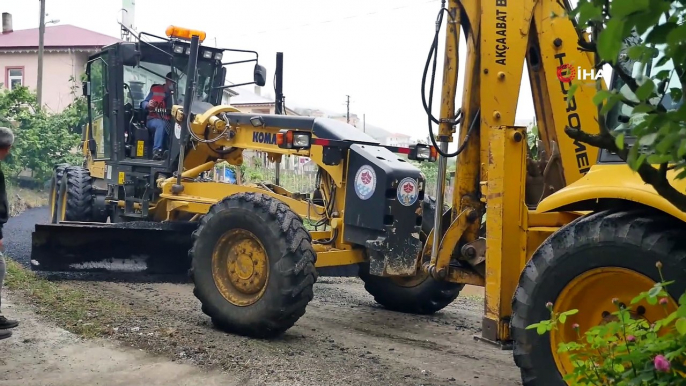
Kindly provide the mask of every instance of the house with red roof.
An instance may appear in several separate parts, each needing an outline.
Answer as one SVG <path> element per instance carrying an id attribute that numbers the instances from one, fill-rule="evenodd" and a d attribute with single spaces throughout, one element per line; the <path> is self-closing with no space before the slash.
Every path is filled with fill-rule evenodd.
<path id="1" fill-rule="evenodd" d="M 71 25 L 45 26 L 44 42 L 42 101 L 46 110 L 57 113 L 61 111 L 71 103 L 74 97 L 72 93 L 74 85 L 80 88 L 80 78 L 84 71 L 88 56 L 99 51 L 101 47 L 118 42 L 120 39 L 98 33 Z M 32 91 L 36 91 L 38 71 L 39 28 L 13 31 L 11 14 L 2 13 L 2 33 L 0 37 L 0 69 L 4 72 L 0 78 L 1 88 L 10 89 L 19 85 L 27 87 Z"/>

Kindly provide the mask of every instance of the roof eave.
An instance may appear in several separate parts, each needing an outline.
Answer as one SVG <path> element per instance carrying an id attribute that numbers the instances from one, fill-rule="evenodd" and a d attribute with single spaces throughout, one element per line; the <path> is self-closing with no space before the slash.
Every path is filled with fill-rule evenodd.
<path id="1" fill-rule="evenodd" d="M 44 47 L 44 52 L 48 53 L 55 52 L 84 52 L 88 53 L 93 52 L 97 52 L 101 50 L 102 46 L 71 46 L 69 47 Z M 23 47 L 0 47 L 0 52 L 5 53 L 37 53 L 39 49 L 38 47 L 30 46 Z"/>

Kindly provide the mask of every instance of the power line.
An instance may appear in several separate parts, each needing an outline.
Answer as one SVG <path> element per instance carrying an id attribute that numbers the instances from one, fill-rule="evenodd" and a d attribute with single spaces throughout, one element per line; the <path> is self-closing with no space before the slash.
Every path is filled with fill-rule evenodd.
<path id="1" fill-rule="evenodd" d="M 382 14 L 402 9 L 430 3 L 436 4 L 439 0 L 430 0 L 422 2 L 378 10 L 365 13 L 356 14 L 340 18 L 326 20 L 313 23 L 307 23 L 299 25 L 276 29 L 259 31 L 255 32 L 251 31 L 251 32 L 239 35 L 235 35 L 235 37 L 250 36 L 273 32 L 278 32 L 312 26 L 335 22 L 340 21 L 353 19 L 376 14 Z"/>

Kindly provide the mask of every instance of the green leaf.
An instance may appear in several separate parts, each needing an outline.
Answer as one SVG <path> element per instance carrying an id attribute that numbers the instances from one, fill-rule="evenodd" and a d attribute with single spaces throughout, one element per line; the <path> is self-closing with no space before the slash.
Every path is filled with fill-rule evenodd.
<path id="1" fill-rule="evenodd" d="M 655 25 L 651 31 L 647 35 L 645 41 L 646 44 L 662 44 L 667 42 L 667 37 L 671 31 L 677 27 L 677 24 L 673 22 L 668 22 L 656 25 Z"/>
<path id="2" fill-rule="evenodd" d="M 568 316 L 569 316 L 577 314 L 580 311 L 577 309 L 572 309 L 561 313 Z"/>
<path id="3" fill-rule="evenodd" d="M 613 371 L 614 371 L 618 373 L 623 373 L 625 370 L 624 366 L 622 364 L 618 363 L 617 363 L 613 365 Z"/>
<path id="4" fill-rule="evenodd" d="M 647 159 L 648 163 L 653 164 L 657 164 L 668 163 L 672 160 L 672 156 L 669 154 L 652 154 L 647 157 Z"/>
<path id="5" fill-rule="evenodd" d="M 621 49 L 622 43 L 622 33 L 624 26 L 624 21 L 619 18 L 611 18 L 607 23 L 605 29 L 600 34 L 598 38 L 597 51 L 601 58 L 610 62 L 614 63 Z"/>
<path id="6" fill-rule="evenodd" d="M 655 107 L 651 105 L 643 103 L 636 105 L 632 110 L 632 114 L 638 114 L 651 112 L 655 110 Z"/>
<path id="7" fill-rule="evenodd" d="M 679 158 L 683 158 L 686 154 L 686 138 L 685 138 L 681 140 L 677 153 L 677 157 Z"/>
<path id="8" fill-rule="evenodd" d="M 560 323 L 564 324 L 567 318 L 567 315 L 563 314 L 560 314 L 559 319 Z"/>
<path id="9" fill-rule="evenodd" d="M 546 325 L 542 324 L 541 324 L 537 326 L 537 332 L 539 335 L 543 335 L 547 330 Z"/>
<path id="10" fill-rule="evenodd" d="M 669 32 L 667 36 L 667 43 L 673 45 L 675 45 L 686 40 L 686 25 L 680 25 Z"/>
<path id="11" fill-rule="evenodd" d="M 526 327 L 527 330 L 532 329 L 538 328 L 537 327 L 541 324 L 539 323 L 535 323 L 533 324 L 532 324 Z"/>
<path id="12" fill-rule="evenodd" d="M 586 2 L 578 5 L 577 9 L 579 18 L 579 25 L 586 25 L 587 22 L 593 20 L 599 20 L 602 16 L 602 7 L 597 6 L 590 2 Z"/>
<path id="13" fill-rule="evenodd" d="M 643 11 L 649 8 L 650 4 L 650 0 L 617 0 L 610 2 L 610 12 L 613 17 L 619 17 L 619 18 L 630 15 L 630 14 Z"/>
<path id="14" fill-rule="evenodd" d="M 641 100 L 645 100 L 649 98 L 655 89 L 655 85 L 651 79 L 647 79 L 642 85 L 640 85 L 635 94 L 638 99 Z"/>
<path id="15" fill-rule="evenodd" d="M 568 105 L 570 104 L 573 99 L 575 93 L 578 88 L 580 83 L 578 82 L 573 82 L 569 89 L 567 93 L 566 100 Z"/>
<path id="16" fill-rule="evenodd" d="M 651 133 L 641 137 L 639 140 L 639 145 L 644 146 L 649 146 L 653 145 L 653 144 L 657 138 L 658 133 Z M 652 294 L 655 287 L 654 287 L 650 290 L 649 294 Z M 650 295 L 653 296 L 657 296 L 657 292 L 655 295 Z"/>
<path id="17" fill-rule="evenodd" d="M 622 133 L 615 137 L 615 145 L 616 145 L 618 149 L 623 150 L 624 148 L 624 139 L 625 135 L 626 134 Z"/>
<path id="18" fill-rule="evenodd" d="M 677 320 L 675 324 L 676 329 L 679 333 L 682 336 L 686 335 L 686 318 L 681 318 Z"/>
<path id="19" fill-rule="evenodd" d="M 605 99 L 609 97 L 614 94 L 610 91 L 606 90 L 598 90 L 594 96 L 592 100 L 594 104 L 598 105 L 602 103 Z"/>

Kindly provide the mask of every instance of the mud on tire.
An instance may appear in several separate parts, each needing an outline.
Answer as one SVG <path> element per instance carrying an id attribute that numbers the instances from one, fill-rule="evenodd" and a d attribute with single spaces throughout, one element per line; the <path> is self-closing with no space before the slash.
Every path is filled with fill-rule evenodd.
<path id="1" fill-rule="evenodd" d="M 393 278 L 369 275 L 369 263 L 362 263 L 360 267 L 359 275 L 364 282 L 366 291 L 374 297 L 375 301 L 390 310 L 407 313 L 420 314 L 432 314 L 442 309 L 454 301 L 458 296 L 464 285 L 460 284 L 437 281 L 427 274 L 424 280 L 413 286 L 400 286 Z M 436 213 L 436 200 L 428 195 L 424 197 L 423 206 L 422 231 L 421 237 L 423 242 L 433 228 L 433 224 Z"/>
<path id="2" fill-rule="evenodd" d="M 57 215 L 58 221 L 74 221 L 87 222 L 92 220 L 93 202 L 92 178 L 88 169 L 77 166 L 69 166 L 64 169 L 63 175 L 60 184 L 59 198 L 57 208 Z M 64 217 L 61 216 L 64 212 Z"/>
<path id="3" fill-rule="evenodd" d="M 527 326 L 550 318 L 550 313 L 544 305 L 548 302 L 555 302 L 565 286 L 578 276 L 592 269 L 604 267 L 619 267 L 633 270 L 657 282 L 661 281 L 655 262 L 660 261 L 663 265 L 662 271 L 666 280 L 677 280 L 667 289 L 675 300 L 686 290 L 686 230 L 683 223 L 667 215 L 643 210 L 601 211 L 578 219 L 559 230 L 541 245 L 526 265 L 521 275 L 512 303 L 511 333 L 514 341 L 514 359 L 521 372 L 524 386 L 555 385 L 565 385 L 553 357 L 549 334 L 538 335 L 535 329 L 526 330 Z M 582 304 L 577 308 L 583 313 Z"/>
<path id="4" fill-rule="evenodd" d="M 49 204 L 50 212 L 50 222 L 54 224 L 57 223 L 58 215 L 58 206 L 60 190 L 61 183 L 65 168 L 69 167 L 69 164 L 57 164 L 53 169 L 52 176 L 50 182 Z"/>
<path id="5" fill-rule="evenodd" d="M 316 254 L 311 245 L 311 236 L 304 226 L 301 218 L 282 202 L 267 195 L 256 193 L 237 193 L 213 205 L 203 218 L 193 235 L 194 244 L 189 252 L 192 262 L 190 273 L 195 285 L 194 294 L 202 304 L 202 311 L 210 317 L 215 326 L 227 332 L 258 338 L 269 338 L 277 336 L 289 329 L 305 313 L 307 304 L 313 299 L 313 286 L 317 278 L 315 268 Z M 238 306 L 228 301 L 219 290 L 213 275 L 213 256 L 216 246 L 224 234 L 235 229 L 247 230 L 258 239 L 266 251 L 269 274 L 264 292 L 256 302 L 247 306 Z"/>

